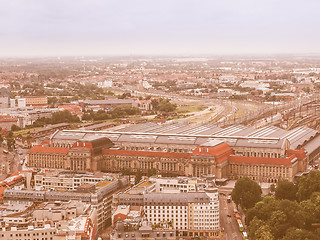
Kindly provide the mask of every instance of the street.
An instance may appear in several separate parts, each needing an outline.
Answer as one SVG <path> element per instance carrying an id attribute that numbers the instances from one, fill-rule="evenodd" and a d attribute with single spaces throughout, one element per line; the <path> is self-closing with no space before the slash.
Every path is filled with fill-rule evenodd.
<path id="1" fill-rule="evenodd" d="M 235 206 L 233 202 L 228 203 L 227 200 L 227 195 L 225 195 L 219 194 L 220 212 L 220 222 L 221 228 L 224 228 L 224 235 L 219 239 L 224 240 L 229 240 L 236 239 L 234 240 L 243 239 L 243 236 L 238 227 L 238 225 L 235 217 L 233 212 L 235 208 Z"/>

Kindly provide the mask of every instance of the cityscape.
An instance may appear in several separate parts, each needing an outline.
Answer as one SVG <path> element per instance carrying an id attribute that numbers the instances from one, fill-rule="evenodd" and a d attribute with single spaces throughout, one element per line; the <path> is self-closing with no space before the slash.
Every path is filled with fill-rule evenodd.
<path id="1" fill-rule="evenodd" d="M 0 18 L 8 25 L 0 24 L 0 29 L 4 34 L 0 49 L 0 240 L 184 240 L 216 239 L 225 240 L 320 240 L 320 50 L 317 41 L 320 37 L 314 27 L 320 18 L 315 13 L 319 3 L 310 1 L 310 6 L 304 6 L 299 0 L 291 2 L 292 11 L 283 13 L 284 3 L 280 3 L 268 22 L 264 17 L 275 4 L 264 0 L 259 3 L 239 2 L 231 0 L 227 3 L 182 1 L 155 3 L 143 0 L 136 3 L 125 1 L 84 1 L 29 3 L 16 0 L 4 4 L 5 13 Z M 299 31 L 290 24 L 301 26 L 301 35 L 288 43 L 286 41 Z M 257 37 L 249 37 L 251 29 L 256 29 Z M 298 12 L 303 19 L 296 19 Z M 275 40 L 267 35 L 280 37 Z"/>

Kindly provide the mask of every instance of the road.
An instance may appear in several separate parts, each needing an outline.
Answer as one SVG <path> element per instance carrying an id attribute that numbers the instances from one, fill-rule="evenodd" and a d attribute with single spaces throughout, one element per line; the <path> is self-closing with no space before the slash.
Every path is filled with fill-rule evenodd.
<path id="1" fill-rule="evenodd" d="M 219 194 L 220 212 L 220 224 L 223 229 L 224 227 L 224 235 L 219 239 L 224 240 L 230 240 L 235 239 L 233 240 L 243 239 L 243 235 L 242 234 L 239 230 L 236 219 L 234 216 L 233 212 L 235 207 L 233 203 L 234 202 L 228 203 L 227 202 L 227 196 L 226 196 Z M 229 214 L 232 217 L 228 217 Z"/>

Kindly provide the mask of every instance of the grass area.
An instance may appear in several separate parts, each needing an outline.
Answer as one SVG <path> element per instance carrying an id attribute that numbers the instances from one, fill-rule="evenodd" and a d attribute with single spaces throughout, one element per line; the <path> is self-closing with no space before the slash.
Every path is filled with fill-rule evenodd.
<path id="1" fill-rule="evenodd" d="M 29 133 L 35 132 L 33 131 L 40 128 L 31 128 L 29 129 L 21 129 L 23 130 L 13 132 L 13 136 L 15 137 L 19 135 L 23 135 L 21 136 L 26 137 L 29 135 L 31 134 Z"/>
<path id="2" fill-rule="evenodd" d="M 206 106 L 202 105 L 181 105 L 183 106 L 179 106 L 176 110 L 177 113 L 187 113 L 201 111 L 207 108 Z"/>

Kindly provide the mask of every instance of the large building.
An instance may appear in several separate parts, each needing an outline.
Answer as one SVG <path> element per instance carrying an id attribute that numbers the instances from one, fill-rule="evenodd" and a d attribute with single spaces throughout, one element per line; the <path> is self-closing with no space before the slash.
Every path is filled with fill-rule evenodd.
<path id="1" fill-rule="evenodd" d="M 177 178 L 156 178 L 146 179 L 122 194 L 114 195 L 114 203 L 120 207 L 126 206 L 143 207 L 144 211 L 144 219 L 154 226 L 160 225 L 165 223 L 171 225 L 175 230 L 179 236 L 200 237 L 211 237 L 218 236 L 220 232 L 219 215 L 219 207 L 218 192 L 214 185 L 213 181 L 209 178 L 205 179 L 181 177 Z M 120 220 L 124 221 L 119 214 L 114 216 L 114 220 Z"/>
<path id="2" fill-rule="evenodd" d="M 89 203 L 84 203 L 80 201 L 71 200 L 67 202 L 62 202 L 58 201 L 50 203 L 46 202 L 46 203 L 27 205 L 27 209 L 22 206 L 24 205 L 14 204 L 5 204 L 0 210 L 0 239 L 18 240 L 49 240 L 70 239 L 79 240 L 83 239 L 92 240 L 96 239 L 95 234 L 96 229 L 92 219 L 95 218 L 97 210 L 91 207 Z"/>
<path id="3" fill-rule="evenodd" d="M 118 171 L 130 169 L 132 171 L 140 170 L 146 173 L 149 169 L 154 169 L 158 173 L 165 175 L 173 175 L 200 176 L 208 174 L 212 174 L 219 178 L 227 178 L 236 179 L 240 177 L 247 176 L 253 179 L 266 182 L 277 182 L 281 177 L 293 181 L 295 177 L 307 170 L 307 163 L 319 157 L 320 147 L 318 143 L 320 139 L 318 131 L 305 127 L 301 127 L 288 131 L 272 126 L 256 129 L 239 125 L 229 127 L 224 129 L 211 125 L 205 125 L 194 127 L 178 124 L 161 125 L 150 123 L 146 123 L 127 127 L 119 128 L 119 126 L 102 131 L 70 130 L 58 131 L 44 144 L 31 148 L 28 153 L 28 166 L 39 168 L 60 168 L 79 171 Z"/>
<path id="4" fill-rule="evenodd" d="M 111 211 L 113 195 L 115 193 L 126 187 L 129 183 L 128 178 L 118 178 L 116 174 L 97 173 L 93 174 L 76 174 L 73 172 L 52 172 L 48 171 L 34 176 L 34 187 L 6 188 L 2 193 L 4 203 L 11 204 L 20 204 L 33 202 L 37 203 L 58 201 L 65 202 L 72 200 L 78 200 L 91 205 L 91 207 L 97 210 L 95 224 L 97 227 L 97 231 L 103 230 L 111 221 Z"/>

